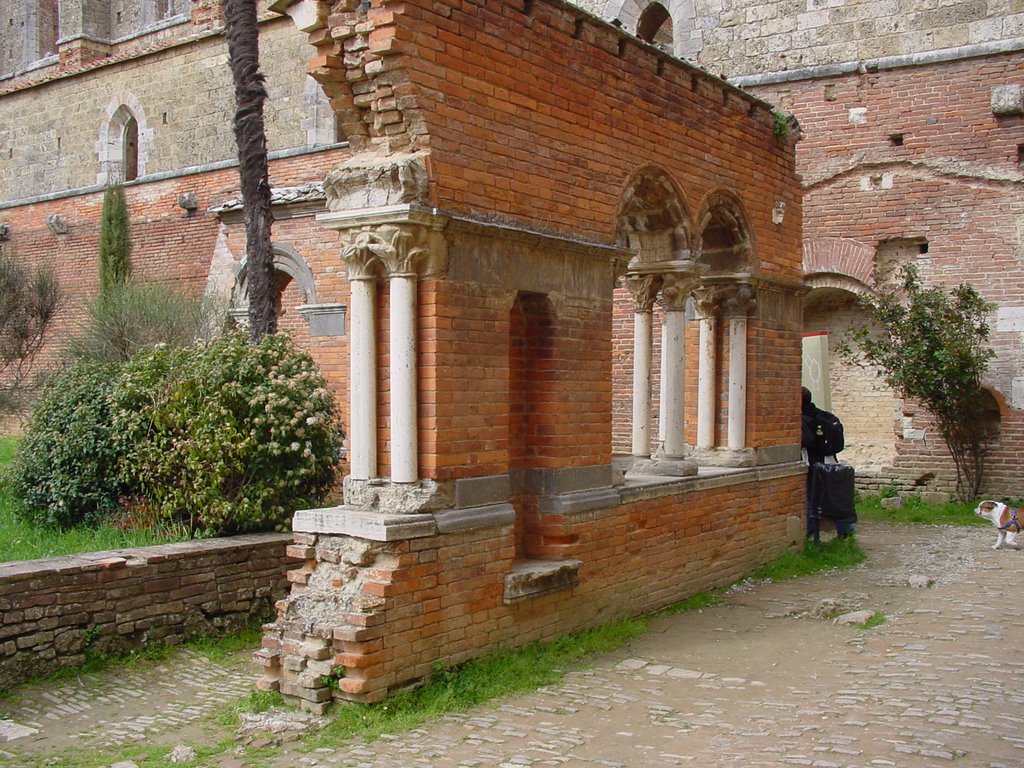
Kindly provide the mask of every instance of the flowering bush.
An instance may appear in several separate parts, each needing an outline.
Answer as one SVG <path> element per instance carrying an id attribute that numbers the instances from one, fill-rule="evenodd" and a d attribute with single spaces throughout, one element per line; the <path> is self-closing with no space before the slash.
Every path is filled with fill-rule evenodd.
<path id="1" fill-rule="evenodd" d="M 91 363 L 78 363 L 51 379 L 34 406 L 32 418 L 11 467 L 10 484 L 16 514 L 33 525 L 64 528 L 98 523 L 117 511 L 122 489 L 117 470 L 119 458 L 111 439 L 110 393 L 116 382 L 116 367 Z"/>
<path id="2" fill-rule="evenodd" d="M 287 335 L 271 335 L 252 345 L 240 334 L 230 334 L 205 344 L 181 349 L 158 348 L 138 355 L 125 365 L 112 397 L 113 431 L 121 459 L 119 476 L 125 485 L 166 523 L 186 523 L 192 530 L 210 534 L 228 534 L 271 529 L 286 530 L 293 510 L 319 503 L 333 482 L 342 439 L 335 402 L 310 356 L 296 349 Z"/>

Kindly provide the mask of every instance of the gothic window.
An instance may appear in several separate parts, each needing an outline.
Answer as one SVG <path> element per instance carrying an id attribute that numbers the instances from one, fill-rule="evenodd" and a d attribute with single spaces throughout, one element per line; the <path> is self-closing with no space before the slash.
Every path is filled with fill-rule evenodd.
<path id="1" fill-rule="evenodd" d="M 59 35 L 59 12 L 57 0 L 43 0 L 39 3 L 37 21 L 37 59 L 57 52 L 57 42 Z"/>
<path id="2" fill-rule="evenodd" d="M 134 116 L 130 116 L 123 126 L 122 151 L 123 181 L 133 181 L 139 176 L 138 133 L 138 124 Z"/>
<path id="3" fill-rule="evenodd" d="M 96 182 L 102 184 L 116 183 L 134 180 L 145 175 L 146 151 L 152 139 L 153 131 L 148 129 L 142 107 L 129 92 L 112 100 L 108 107 L 109 118 L 100 128 L 99 151 L 100 171 Z"/>
<path id="4" fill-rule="evenodd" d="M 331 106 L 330 102 L 321 85 L 311 77 L 307 77 L 304 95 L 305 117 L 302 122 L 302 126 L 306 133 L 306 143 L 310 146 L 319 146 L 332 144 L 346 140 L 344 134 L 340 126 L 338 117 Z"/>

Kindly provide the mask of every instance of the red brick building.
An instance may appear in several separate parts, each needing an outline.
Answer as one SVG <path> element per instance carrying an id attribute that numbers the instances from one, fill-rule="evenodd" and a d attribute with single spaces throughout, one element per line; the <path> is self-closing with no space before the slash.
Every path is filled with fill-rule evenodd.
<path id="1" fill-rule="evenodd" d="M 262 25 L 272 109 L 272 180 L 276 189 L 274 237 L 287 329 L 302 335 L 338 389 L 350 441 L 342 506 L 296 512 L 292 591 L 265 634 L 263 684 L 318 710 L 334 695 L 371 701 L 445 663 L 664 606 L 686 596 L 736 579 L 803 538 L 803 483 L 796 426 L 801 324 L 801 200 L 792 137 L 784 135 L 770 105 L 569 5 L 544 0 L 389 4 L 281 0 Z M 245 271 L 230 134 L 230 101 L 217 1 L 172 4 L 130 36 L 117 31 L 134 18 L 110 7 L 105 34 L 62 35 L 47 57 L 3 80 L 0 105 L 18 118 L 5 140 L 9 197 L 0 207 L 17 258 L 56 265 L 65 284 L 86 294 L 94 287 L 96 226 L 103 183 L 125 178 L 133 226 L 136 274 L 244 300 Z M 613 463 L 613 413 L 630 412 L 627 473 Z M 67 124 L 45 109 L 56 104 L 77 119 Z M 340 689 L 332 693 L 322 681 L 341 672 Z M 624 364 L 633 372 L 622 384 L 614 372 Z"/>
<path id="2" fill-rule="evenodd" d="M 967 281 L 999 307 L 991 318 L 991 346 L 998 354 L 985 381 L 983 399 L 994 436 L 986 463 L 985 495 L 1018 498 L 1024 428 L 1024 374 L 1021 329 L 1024 295 L 1021 158 L 1024 135 L 1021 76 L 1024 65 L 1024 16 L 1018 7 L 995 0 L 945 2 L 841 0 L 796 5 L 779 0 L 756 0 L 727 4 L 706 0 L 653 3 L 620 0 L 594 5 L 584 0 L 581 4 L 673 52 L 723 76 L 799 119 L 802 135 L 796 155 L 804 189 L 805 331 L 830 333 L 833 346 L 851 324 L 864 321 L 854 297 L 889 286 L 902 263 L 916 263 L 925 282 L 950 288 Z M 831 357 L 831 406 L 846 422 L 848 447 L 842 458 L 855 464 L 864 488 L 892 486 L 905 491 L 954 490 L 956 474 L 945 446 L 925 412 L 894 397 L 873 373 Z"/>

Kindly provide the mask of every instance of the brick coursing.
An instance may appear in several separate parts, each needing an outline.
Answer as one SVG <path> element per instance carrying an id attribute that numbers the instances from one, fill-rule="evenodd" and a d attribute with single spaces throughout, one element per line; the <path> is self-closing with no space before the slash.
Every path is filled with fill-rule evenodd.
<path id="1" fill-rule="evenodd" d="M 274 602 L 285 593 L 288 535 L 263 534 L 0 564 L 0 689 L 8 688 L 29 679 L 83 663 L 89 655 L 108 655 L 140 650 L 151 645 L 176 645 L 195 637 L 234 633 L 272 615 Z"/>

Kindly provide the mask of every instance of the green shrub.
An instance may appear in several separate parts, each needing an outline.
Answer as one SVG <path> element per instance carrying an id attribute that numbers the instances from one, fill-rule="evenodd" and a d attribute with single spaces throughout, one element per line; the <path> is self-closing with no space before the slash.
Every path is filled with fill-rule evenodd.
<path id="1" fill-rule="evenodd" d="M 82 362 L 70 367 L 49 382 L 35 405 L 30 423 L 16 455 L 10 473 L 10 490 L 14 498 L 14 512 L 32 525 L 65 528 L 83 524 L 94 525 L 109 517 L 118 510 L 123 489 L 117 478 L 118 455 L 111 438 L 110 395 L 116 376 L 116 367 Z"/>
<path id="2" fill-rule="evenodd" d="M 272 335 L 253 345 L 240 334 L 230 334 L 205 344 L 181 349 L 157 348 L 138 355 L 126 365 L 114 396 L 114 429 L 122 454 L 121 479 L 163 523 L 181 522 L 204 534 L 226 534 L 286 528 L 294 509 L 319 503 L 332 484 L 342 438 L 334 399 L 310 356 L 297 350 L 286 335 Z"/>
<path id="3" fill-rule="evenodd" d="M 213 300 L 184 296 L 161 284 L 113 283 L 101 294 L 86 304 L 86 316 L 82 327 L 65 343 L 66 350 L 71 358 L 113 363 L 126 361 L 141 351 L 162 345 L 176 347 L 188 346 L 220 329 L 227 312 Z"/>

